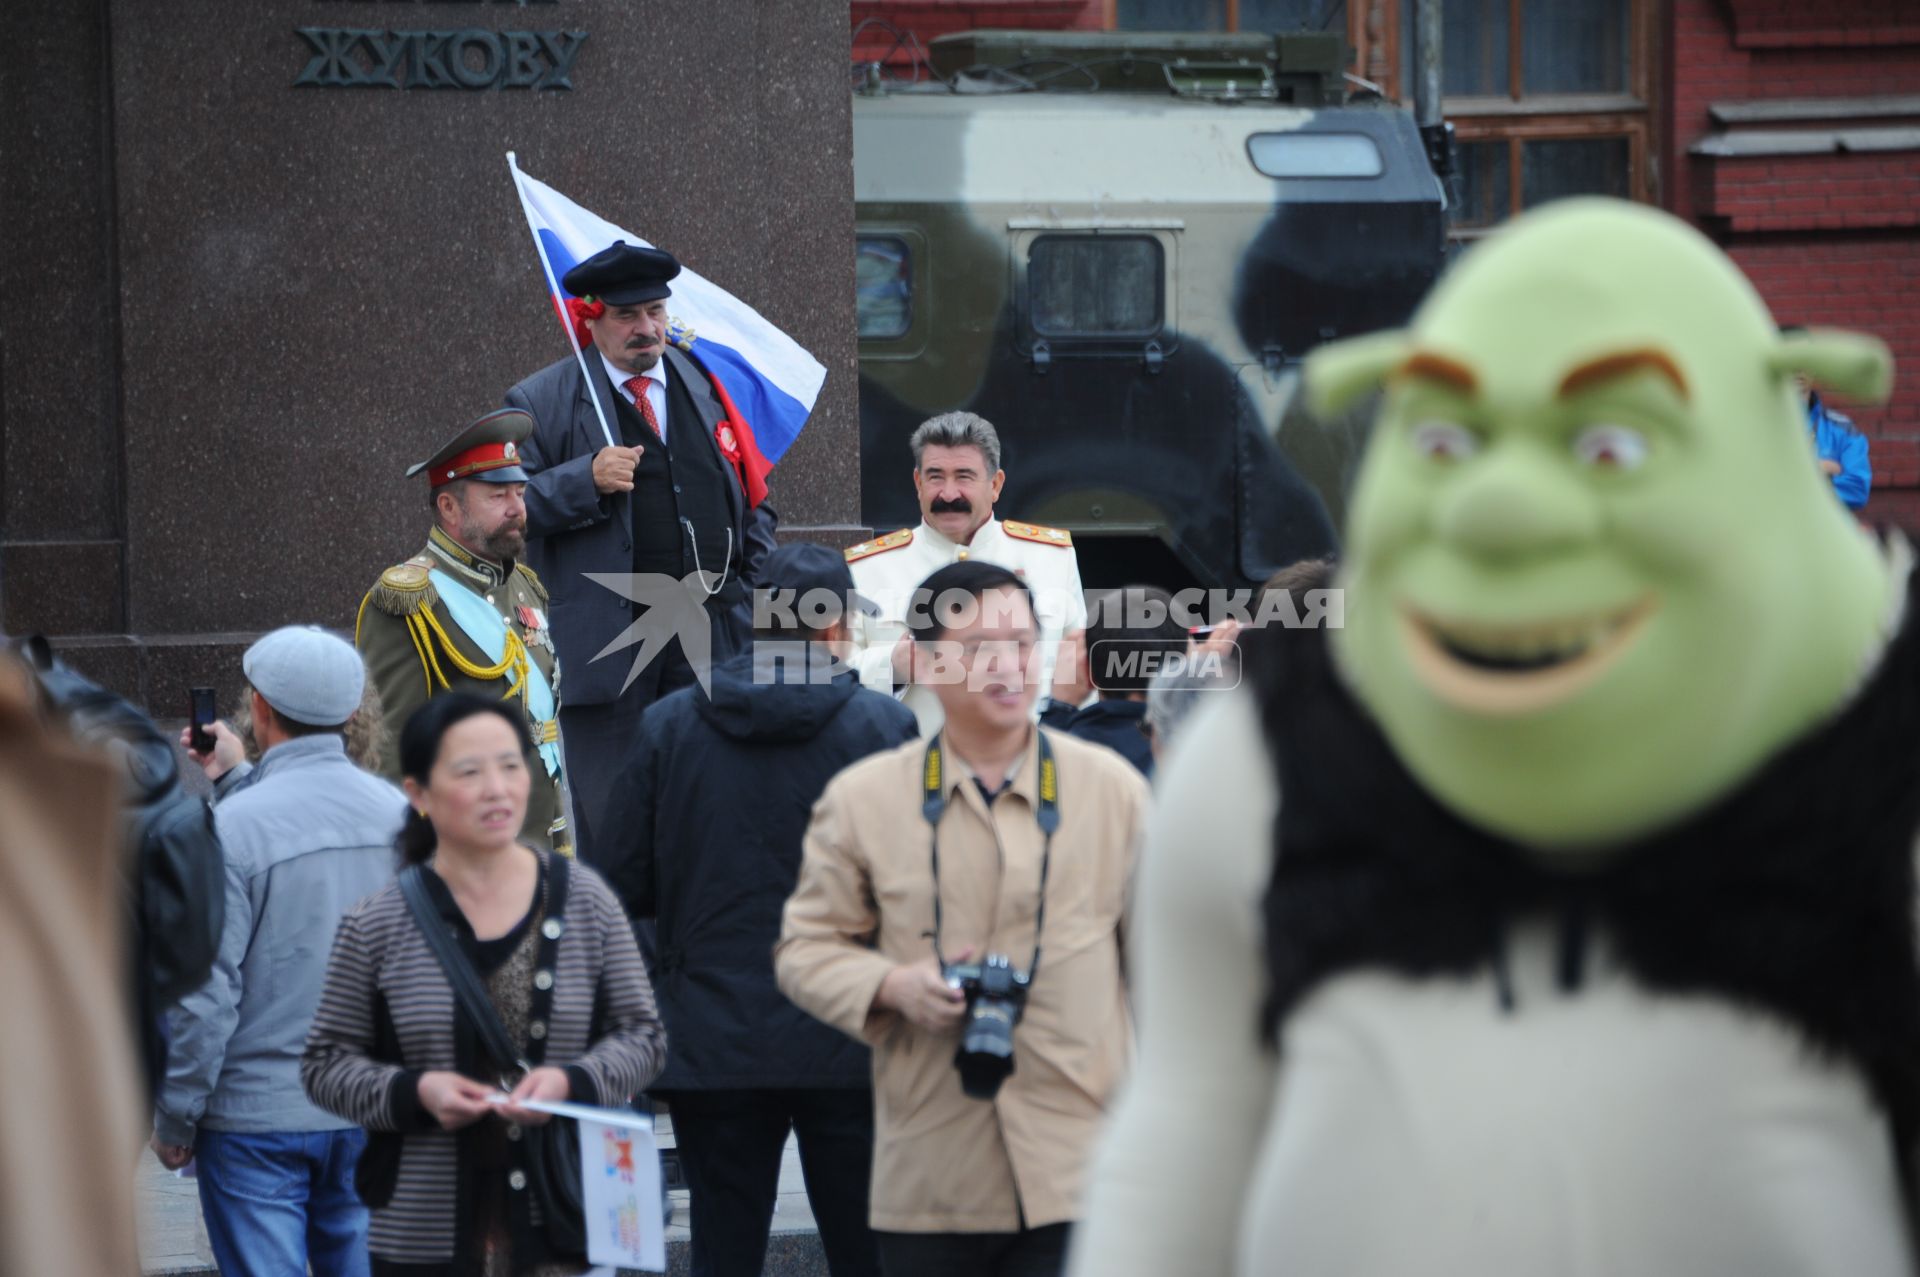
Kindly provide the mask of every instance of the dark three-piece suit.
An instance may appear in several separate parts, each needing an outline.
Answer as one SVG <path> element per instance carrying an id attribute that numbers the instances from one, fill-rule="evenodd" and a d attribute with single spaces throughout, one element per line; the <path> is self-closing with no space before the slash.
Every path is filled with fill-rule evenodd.
<path id="1" fill-rule="evenodd" d="M 549 590 L 551 630 L 561 666 L 560 721 L 581 855 L 598 864 L 605 840 L 595 834 L 632 747 L 642 711 L 658 696 L 695 681 L 695 673 L 676 638 L 626 685 L 639 643 L 599 655 L 650 609 L 586 574 L 633 574 L 642 580 L 683 579 L 698 571 L 715 592 L 704 600 L 716 663 L 744 646 L 750 629 L 749 594 L 762 560 L 773 548 L 777 516 L 768 501 L 751 509 L 740 478 L 715 441 L 725 415 L 706 377 L 687 356 L 670 346 L 663 351 L 668 406 L 664 442 L 611 383 L 596 349 L 584 351 L 588 377 L 573 356 L 559 361 L 513 386 L 504 401 L 531 414 L 535 428 L 522 447 L 522 462 L 531 477 L 526 491 L 528 559 Z M 620 444 L 643 448 L 631 492 L 599 493 L 592 477 L 593 458 L 608 443 L 590 396 L 596 396 Z"/>

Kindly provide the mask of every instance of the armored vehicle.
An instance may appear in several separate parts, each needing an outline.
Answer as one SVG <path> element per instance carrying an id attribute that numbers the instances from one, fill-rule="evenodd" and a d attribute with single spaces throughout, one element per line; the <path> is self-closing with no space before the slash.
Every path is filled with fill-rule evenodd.
<path id="1" fill-rule="evenodd" d="M 1336 36 L 1024 32 L 974 32 L 932 42 L 930 78 L 912 86 L 869 79 L 853 101 L 864 520 L 883 532 L 917 522 L 907 437 L 926 416 L 958 408 L 980 413 L 1000 430 L 1007 476 L 999 513 L 1072 530 L 1088 586 L 1140 582 L 1233 589 L 1257 584 L 1286 563 L 1332 550 L 1344 491 L 1358 452 L 1357 427 L 1325 427 L 1290 409 L 1302 357 L 1320 342 L 1403 323 L 1444 262 L 1444 196 L 1411 115 L 1373 95 L 1349 100 L 1343 78 L 1344 44 Z"/>

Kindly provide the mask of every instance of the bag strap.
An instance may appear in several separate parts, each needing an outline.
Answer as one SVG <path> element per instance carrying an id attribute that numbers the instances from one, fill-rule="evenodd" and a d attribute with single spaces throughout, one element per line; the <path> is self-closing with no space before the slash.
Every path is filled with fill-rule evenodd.
<path id="1" fill-rule="evenodd" d="M 514 1047 L 476 970 L 460 947 L 455 931 L 438 913 L 429 894 L 422 866 L 409 864 L 399 875 L 400 888 L 414 919 L 446 975 L 457 1005 L 463 1009 L 480 1033 L 482 1046 L 497 1067 L 519 1066 L 524 1074 L 533 1067 Z"/>

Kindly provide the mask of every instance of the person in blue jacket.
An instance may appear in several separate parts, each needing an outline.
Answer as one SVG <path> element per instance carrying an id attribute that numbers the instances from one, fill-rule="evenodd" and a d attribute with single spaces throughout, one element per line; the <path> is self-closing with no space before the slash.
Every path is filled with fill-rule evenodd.
<path id="1" fill-rule="evenodd" d="M 1806 392 L 1806 406 L 1810 430 L 1814 436 L 1820 467 L 1829 478 L 1837 495 L 1849 509 L 1858 510 L 1866 504 L 1871 490 L 1872 476 L 1868 441 L 1846 416 L 1826 408 L 1815 391 L 1809 387 Z"/>
<path id="2" fill-rule="evenodd" d="M 1829 478 L 1835 492 L 1845 506 L 1856 511 L 1865 506 L 1871 491 L 1872 477 L 1868 441 L 1847 416 L 1827 408 L 1809 382 L 1803 376 L 1795 376 L 1795 382 L 1807 415 L 1808 427 L 1813 437 L 1820 469 Z M 1781 328 L 1785 334 L 1806 331 L 1802 326 L 1791 325 Z"/>

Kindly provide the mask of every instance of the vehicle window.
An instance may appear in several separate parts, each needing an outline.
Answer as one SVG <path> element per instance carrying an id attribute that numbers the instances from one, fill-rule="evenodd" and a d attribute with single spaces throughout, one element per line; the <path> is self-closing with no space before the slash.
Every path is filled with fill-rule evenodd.
<path id="1" fill-rule="evenodd" d="M 905 241 L 892 235 L 858 238 L 856 264 L 857 332 L 860 339 L 891 339 L 905 336 L 911 325 L 912 288 L 910 251 Z"/>
<path id="2" fill-rule="evenodd" d="M 1162 326 L 1163 254 L 1158 240 L 1144 236 L 1050 235 L 1034 240 L 1028 256 L 1028 288 L 1032 327 L 1037 334 L 1050 337 L 1135 337 L 1152 335 Z"/>
<path id="3" fill-rule="evenodd" d="M 1276 178 L 1369 178 L 1379 176 L 1383 171 L 1382 155 L 1373 139 L 1362 133 L 1257 133 L 1248 139 L 1249 154 L 1255 168 L 1264 175 Z"/>

